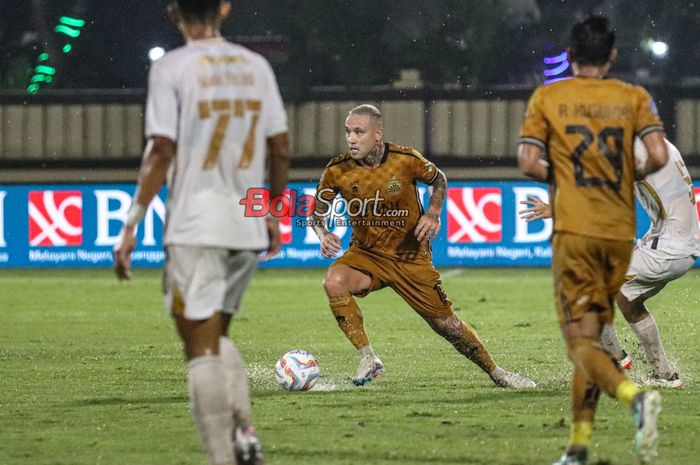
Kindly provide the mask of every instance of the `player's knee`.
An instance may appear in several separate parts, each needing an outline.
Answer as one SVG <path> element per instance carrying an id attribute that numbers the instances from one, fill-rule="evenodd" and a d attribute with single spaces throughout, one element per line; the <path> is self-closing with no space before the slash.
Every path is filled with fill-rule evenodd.
<path id="1" fill-rule="evenodd" d="M 329 297 L 333 297 L 348 293 L 346 281 L 342 275 L 338 273 L 331 272 L 323 279 L 323 287 L 326 293 Z"/>
<path id="2" fill-rule="evenodd" d="M 463 329 L 460 321 L 456 318 L 449 317 L 451 318 L 436 318 L 432 320 L 432 326 L 436 332 L 450 342 L 461 340 L 463 333 Z"/>

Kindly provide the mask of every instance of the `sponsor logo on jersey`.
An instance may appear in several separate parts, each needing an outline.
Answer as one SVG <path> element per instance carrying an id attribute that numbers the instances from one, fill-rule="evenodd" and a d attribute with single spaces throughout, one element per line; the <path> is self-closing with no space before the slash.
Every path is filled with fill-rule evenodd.
<path id="1" fill-rule="evenodd" d="M 459 243 L 470 242 L 475 243 L 500 242 L 502 238 L 502 193 L 500 188 L 478 188 L 467 187 L 463 188 L 448 188 L 447 211 L 448 220 L 447 229 L 447 237 L 449 243 Z"/>
<path id="2" fill-rule="evenodd" d="M 82 196 L 81 191 L 47 191 L 30 191 L 28 207 L 29 219 L 29 246 L 81 246 L 83 241 Z"/>

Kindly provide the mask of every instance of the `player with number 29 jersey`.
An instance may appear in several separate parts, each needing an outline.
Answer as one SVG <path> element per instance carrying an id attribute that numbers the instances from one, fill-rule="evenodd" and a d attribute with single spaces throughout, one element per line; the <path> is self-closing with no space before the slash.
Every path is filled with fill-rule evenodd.
<path id="1" fill-rule="evenodd" d="M 578 76 L 574 78 L 539 87 L 530 99 L 522 129 L 520 142 L 540 146 L 548 156 L 556 194 L 551 201 L 555 232 L 567 232 L 606 239 L 633 240 L 635 235 L 634 198 L 633 185 L 635 178 L 635 166 L 632 147 L 635 135 L 641 137 L 653 131 L 664 131 L 652 99 L 643 88 L 612 79 L 598 79 Z"/>
<path id="2" fill-rule="evenodd" d="M 242 46 L 217 38 L 191 41 L 154 62 L 150 72 L 146 119 L 146 138 L 161 136 L 177 142 L 177 153 L 168 177 L 169 189 L 164 244 L 203 246 L 242 250 L 263 250 L 269 245 L 264 218 L 245 218 L 239 200 L 245 197 L 247 186 L 263 186 L 267 150 L 266 139 L 287 131 L 287 118 L 274 74 L 266 59 Z"/>

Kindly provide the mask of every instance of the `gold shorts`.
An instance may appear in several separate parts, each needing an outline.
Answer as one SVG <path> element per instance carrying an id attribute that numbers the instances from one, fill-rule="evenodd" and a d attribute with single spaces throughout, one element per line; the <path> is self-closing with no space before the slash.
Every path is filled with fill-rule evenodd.
<path id="1" fill-rule="evenodd" d="M 386 287 L 390 287 L 412 308 L 422 316 L 443 318 L 453 315 L 450 301 L 442 288 L 439 274 L 429 260 L 416 263 L 383 257 L 357 247 L 352 247 L 332 263 L 331 267 L 345 265 L 363 273 L 371 278 L 371 284 L 369 290 L 358 297 L 363 297 L 369 293 Z"/>
<path id="2" fill-rule="evenodd" d="M 558 232 L 553 235 L 552 244 L 553 252 L 552 267 L 554 275 L 555 297 L 560 325 L 579 320 L 586 312 L 593 311 L 598 313 L 600 323 L 607 324 L 613 322 L 614 300 L 624 281 L 633 246 L 633 241 L 603 239 L 562 232 Z"/>

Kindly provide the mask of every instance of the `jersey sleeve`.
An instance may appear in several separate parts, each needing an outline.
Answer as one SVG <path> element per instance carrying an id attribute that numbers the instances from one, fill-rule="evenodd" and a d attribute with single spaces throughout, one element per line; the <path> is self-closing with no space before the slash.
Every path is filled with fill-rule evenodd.
<path id="1" fill-rule="evenodd" d="M 339 189 L 335 182 L 335 181 L 332 171 L 328 168 L 326 168 L 322 175 L 316 191 L 315 202 L 315 206 L 314 210 L 316 214 L 322 216 L 327 214 L 331 206 L 339 191 Z"/>
<path id="2" fill-rule="evenodd" d="M 149 84 L 146 108 L 146 115 L 145 134 L 146 138 L 158 136 L 166 137 L 177 142 L 178 130 L 178 122 L 179 110 L 177 89 L 163 69 L 160 62 L 154 62 L 149 74 Z"/>
<path id="3" fill-rule="evenodd" d="M 635 134 L 641 138 L 652 132 L 659 131 L 664 131 L 663 124 L 658 114 L 657 108 L 653 99 L 647 91 L 641 87 L 637 87 L 638 96 L 637 119 L 635 130 Z"/>
<path id="4" fill-rule="evenodd" d="M 434 163 L 431 162 L 416 150 L 412 150 L 413 156 L 411 159 L 411 168 L 413 177 L 421 182 L 425 184 L 432 184 L 438 176 L 438 170 Z"/>
<path id="5" fill-rule="evenodd" d="M 549 124 L 545 116 L 544 109 L 544 104 L 542 94 L 541 86 L 532 95 L 528 103 L 526 112 L 520 133 L 518 144 L 525 143 L 534 145 L 540 147 L 543 151 L 547 151 L 547 141 L 549 130 Z"/>
<path id="6" fill-rule="evenodd" d="M 288 131 L 287 116 L 274 72 L 268 62 L 264 58 L 262 59 L 267 81 L 267 92 L 264 115 L 264 136 L 268 138 Z"/>

